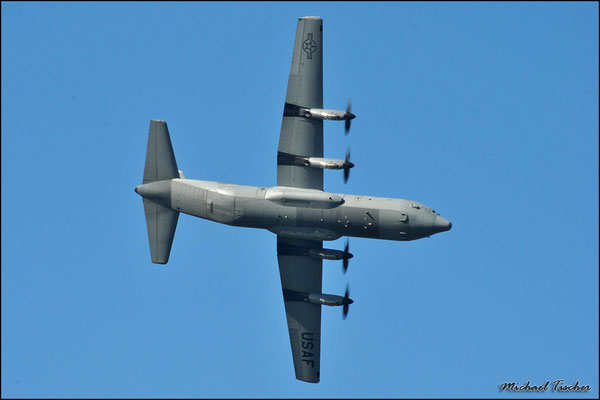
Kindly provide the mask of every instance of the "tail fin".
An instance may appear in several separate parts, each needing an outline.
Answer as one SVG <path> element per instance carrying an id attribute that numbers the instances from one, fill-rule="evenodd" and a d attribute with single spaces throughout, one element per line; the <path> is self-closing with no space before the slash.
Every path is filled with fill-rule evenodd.
<path id="1" fill-rule="evenodd" d="M 180 213 L 164 206 L 170 204 L 170 181 L 167 185 L 151 183 L 159 181 L 169 181 L 174 178 L 179 178 L 179 173 L 172 146 L 166 122 L 159 120 L 151 120 L 150 125 L 143 181 L 143 185 L 136 188 L 136 192 L 144 197 L 143 202 L 152 262 L 165 265 L 168 261 L 178 219 Z M 162 205 L 152 200 L 161 200 Z M 169 199 L 168 203 L 164 202 L 165 197 Z"/>

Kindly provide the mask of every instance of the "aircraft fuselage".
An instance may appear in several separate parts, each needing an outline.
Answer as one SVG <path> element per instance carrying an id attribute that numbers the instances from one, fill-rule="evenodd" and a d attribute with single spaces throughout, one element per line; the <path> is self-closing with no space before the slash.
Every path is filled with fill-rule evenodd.
<path id="1" fill-rule="evenodd" d="M 265 187 L 247 186 L 188 179 L 173 179 L 139 185 L 135 191 L 143 197 L 176 211 L 221 223 L 235 226 L 266 229 L 279 235 L 296 238 L 319 240 L 334 240 L 346 236 L 405 241 L 418 239 L 451 229 L 451 223 L 430 208 L 420 203 L 407 200 L 348 194 L 335 194 L 317 190 L 282 187 Z"/>

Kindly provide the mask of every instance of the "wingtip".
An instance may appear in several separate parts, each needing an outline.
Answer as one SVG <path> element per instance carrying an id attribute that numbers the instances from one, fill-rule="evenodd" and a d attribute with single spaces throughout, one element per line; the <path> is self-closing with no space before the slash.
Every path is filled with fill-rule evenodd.
<path id="1" fill-rule="evenodd" d="M 298 380 L 308 383 L 312 383 L 315 384 L 320 382 L 320 378 L 319 377 L 309 378 L 297 377 Z"/>

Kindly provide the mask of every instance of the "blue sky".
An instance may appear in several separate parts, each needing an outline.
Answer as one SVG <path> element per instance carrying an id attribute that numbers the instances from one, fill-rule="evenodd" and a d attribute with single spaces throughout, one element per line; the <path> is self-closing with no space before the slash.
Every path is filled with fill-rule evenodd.
<path id="1" fill-rule="evenodd" d="M 2 2 L 1 54 L 2 324 L 2 397 L 524 397 L 499 391 L 502 382 L 542 384 L 557 379 L 591 385 L 592 391 L 574 397 L 598 397 L 598 3 L 136 3 L 46 3 Z M 349 136 L 343 135 L 343 124 L 325 121 L 325 154 L 340 159 L 349 145 L 356 165 L 346 186 L 339 171 L 325 172 L 326 191 L 411 199 L 428 205 L 453 222 L 452 231 L 409 243 L 352 238 L 350 245 L 355 256 L 345 276 L 339 262 L 325 262 L 323 286 L 325 293 L 342 294 L 348 282 L 354 302 L 345 321 L 339 308 L 323 308 L 321 382 L 317 386 L 295 380 L 275 252 L 275 235 L 266 231 L 231 227 L 181 215 L 168 266 L 151 265 L 142 202 L 132 189 L 141 183 L 150 118 L 167 120 L 178 164 L 188 178 L 267 186 L 276 185 L 276 153 L 297 17 L 314 14 L 324 18 L 324 106 L 343 110 L 350 96 L 356 116 Z M 343 249 L 345 238 L 329 244 Z M 545 397 L 566 397 L 548 390 Z"/>

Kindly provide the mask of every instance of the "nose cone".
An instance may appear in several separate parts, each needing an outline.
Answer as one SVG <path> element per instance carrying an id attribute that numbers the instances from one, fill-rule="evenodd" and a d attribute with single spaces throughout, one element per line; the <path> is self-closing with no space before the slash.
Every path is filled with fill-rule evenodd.
<path id="1" fill-rule="evenodd" d="M 349 119 L 351 120 L 356 118 L 356 117 L 353 113 L 349 113 Z"/>
<path id="2" fill-rule="evenodd" d="M 438 229 L 438 232 L 442 232 L 450 230 L 452 227 L 452 223 L 439 215 L 437 215 L 435 221 L 435 226 L 437 231 Z"/>

